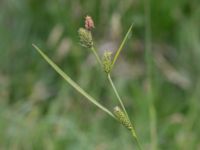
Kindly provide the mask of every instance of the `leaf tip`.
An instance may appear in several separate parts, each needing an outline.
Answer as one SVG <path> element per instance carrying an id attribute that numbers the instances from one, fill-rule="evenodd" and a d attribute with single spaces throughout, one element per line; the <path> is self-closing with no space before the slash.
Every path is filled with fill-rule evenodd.
<path id="1" fill-rule="evenodd" d="M 37 47 L 33 42 L 32 45 L 34 48 L 38 48 Z"/>

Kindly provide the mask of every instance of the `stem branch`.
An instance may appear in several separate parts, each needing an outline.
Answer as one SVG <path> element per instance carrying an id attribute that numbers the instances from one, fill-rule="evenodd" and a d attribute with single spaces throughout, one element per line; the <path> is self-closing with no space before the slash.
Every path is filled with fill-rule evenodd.
<path id="1" fill-rule="evenodd" d="M 111 78 L 110 74 L 108 74 L 108 79 L 111 85 L 118 100 L 123 110 L 128 118 L 129 118 L 128 115 L 128 114 L 122 101 L 119 95 L 113 82 Z"/>
<path id="2" fill-rule="evenodd" d="M 98 55 L 94 47 L 91 47 L 91 49 L 95 56 L 97 60 L 100 65 L 101 67 L 102 65 L 102 64 L 101 60 Z"/>
<path id="3" fill-rule="evenodd" d="M 115 95 L 116 95 L 119 102 L 123 110 L 124 111 L 127 118 L 131 124 L 132 124 L 128 115 L 128 114 L 122 101 L 119 95 L 113 82 L 111 78 L 110 74 L 108 74 L 108 79 L 114 91 Z M 136 131 L 133 125 L 132 125 L 133 129 L 132 127 L 131 134 L 132 136 L 136 142 L 137 145 L 139 150 L 142 150 L 141 145 L 137 136 Z"/>

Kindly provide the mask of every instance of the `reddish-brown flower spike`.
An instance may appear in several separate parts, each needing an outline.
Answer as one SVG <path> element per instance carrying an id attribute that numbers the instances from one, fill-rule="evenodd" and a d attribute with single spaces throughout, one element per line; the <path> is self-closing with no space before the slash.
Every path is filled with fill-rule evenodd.
<path id="1" fill-rule="evenodd" d="M 94 24 L 94 23 L 91 17 L 90 16 L 86 16 L 85 19 L 85 27 L 87 30 L 91 30 L 95 27 Z"/>

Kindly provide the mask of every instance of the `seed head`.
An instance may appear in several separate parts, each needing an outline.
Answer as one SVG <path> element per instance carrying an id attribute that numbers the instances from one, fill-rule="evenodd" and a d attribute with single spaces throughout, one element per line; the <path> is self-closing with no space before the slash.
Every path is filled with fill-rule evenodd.
<path id="1" fill-rule="evenodd" d="M 133 127 L 131 123 L 124 113 L 120 108 L 121 107 L 116 106 L 116 108 L 115 106 L 113 112 L 116 117 L 120 123 L 128 129 L 131 130 L 133 129 Z"/>
<path id="2" fill-rule="evenodd" d="M 84 47 L 91 48 L 93 45 L 92 35 L 90 31 L 83 28 L 79 28 L 78 32 L 80 40 L 81 45 Z"/>
<path id="3" fill-rule="evenodd" d="M 105 51 L 104 53 L 102 63 L 103 61 L 103 68 L 106 73 L 110 73 L 112 66 L 112 52 L 108 51 Z"/>
<path id="4" fill-rule="evenodd" d="M 91 31 L 95 26 L 94 27 L 94 23 L 91 17 L 90 16 L 86 16 L 85 19 L 85 27 L 86 29 Z"/>

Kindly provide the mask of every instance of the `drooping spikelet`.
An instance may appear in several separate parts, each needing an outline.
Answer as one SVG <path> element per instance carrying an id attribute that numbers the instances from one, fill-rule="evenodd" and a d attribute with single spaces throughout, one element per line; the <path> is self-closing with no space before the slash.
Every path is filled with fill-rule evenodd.
<path id="1" fill-rule="evenodd" d="M 105 51 L 104 53 L 102 63 L 103 61 L 103 68 L 106 73 L 110 73 L 112 66 L 112 59 L 111 55 L 112 57 L 112 52 L 108 51 Z"/>
<path id="2" fill-rule="evenodd" d="M 131 130 L 133 129 L 133 127 L 131 123 L 127 117 L 124 113 L 120 108 L 121 107 L 116 106 L 116 108 L 115 106 L 113 112 L 116 117 L 120 123 L 128 129 Z"/>
<path id="3" fill-rule="evenodd" d="M 93 41 L 91 32 L 89 30 L 82 28 L 81 27 L 78 31 L 79 36 L 81 45 L 84 47 L 91 48 L 93 45 Z"/>

